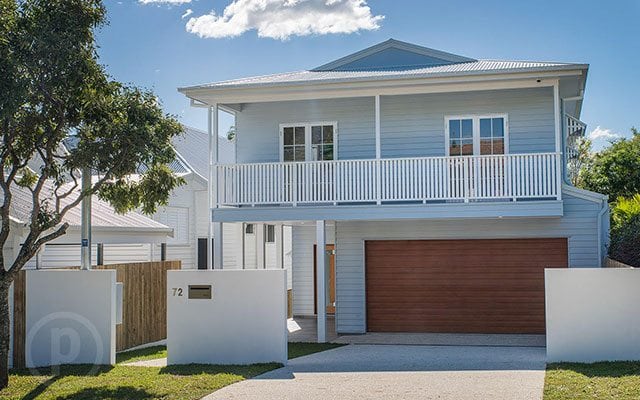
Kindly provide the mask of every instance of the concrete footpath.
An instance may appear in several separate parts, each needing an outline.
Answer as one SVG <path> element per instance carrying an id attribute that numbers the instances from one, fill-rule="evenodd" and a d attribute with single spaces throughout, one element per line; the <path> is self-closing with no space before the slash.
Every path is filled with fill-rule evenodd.
<path id="1" fill-rule="evenodd" d="M 222 399 L 306 399 L 413 399 L 464 400 L 469 399 L 542 400 L 545 369 L 545 347 L 439 346 L 385 345 L 350 345 L 343 347 L 291 360 L 287 366 L 262 375 L 224 388 L 206 397 L 207 400 Z"/>

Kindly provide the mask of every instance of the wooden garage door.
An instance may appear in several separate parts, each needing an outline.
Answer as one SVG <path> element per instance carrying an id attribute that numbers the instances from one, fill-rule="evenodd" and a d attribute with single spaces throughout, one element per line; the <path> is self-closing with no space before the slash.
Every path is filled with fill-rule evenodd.
<path id="1" fill-rule="evenodd" d="M 365 245 L 367 321 L 369 331 L 388 332 L 492 333 L 545 333 L 544 267 L 567 267 L 568 250 L 566 238 L 554 239 L 462 240 L 367 241 Z"/>

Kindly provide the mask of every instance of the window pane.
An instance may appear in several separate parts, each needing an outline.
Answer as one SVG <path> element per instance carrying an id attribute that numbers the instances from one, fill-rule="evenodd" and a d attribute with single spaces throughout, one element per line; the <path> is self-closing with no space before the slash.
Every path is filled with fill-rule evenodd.
<path id="1" fill-rule="evenodd" d="M 287 145 L 292 145 L 294 144 L 293 141 L 294 140 L 293 135 L 293 128 L 289 127 L 288 128 L 284 128 L 284 144 Z"/>
<path id="2" fill-rule="evenodd" d="M 325 160 L 334 160 L 334 152 L 333 145 L 324 145 L 322 151 L 322 159 Z"/>
<path id="3" fill-rule="evenodd" d="M 471 139 L 466 139 L 462 140 L 462 149 L 461 154 L 464 155 L 473 155 L 473 140 Z"/>
<path id="4" fill-rule="evenodd" d="M 266 243 L 274 243 L 275 241 L 275 226 L 273 225 L 266 225 L 265 240 Z"/>
<path id="5" fill-rule="evenodd" d="M 450 138 L 460 138 L 460 120 L 450 120 L 449 123 L 449 130 Z"/>
<path id="6" fill-rule="evenodd" d="M 469 138 L 473 137 L 473 124 L 471 119 L 464 119 L 466 120 L 462 120 L 462 137 L 465 138 Z"/>
<path id="7" fill-rule="evenodd" d="M 483 155 L 487 155 L 492 154 L 492 143 L 491 139 L 482 139 L 480 142 L 480 154 Z"/>
<path id="8" fill-rule="evenodd" d="M 305 128 L 303 127 L 295 127 L 295 143 L 296 145 L 300 145 L 305 143 Z"/>
<path id="9" fill-rule="evenodd" d="M 493 136 L 496 137 L 504 137 L 504 119 L 502 118 L 493 118 Z"/>
<path id="10" fill-rule="evenodd" d="M 295 149 L 295 161 L 305 161 L 305 150 L 304 146 L 296 146 Z"/>
<path id="11" fill-rule="evenodd" d="M 459 156 L 461 153 L 460 141 L 458 140 L 452 140 L 450 141 L 449 154 L 452 156 Z"/>
<path id="12" fill-rule="evenodd" d="M 284 148 L 283 157 L 284 161 L 294 161 L 294 154 L 293 147 L 286 147 Z"/>
<path id="13" fill-rule="evenodd" d="M 323 126 L 323 141 L 325 144 L 329 143 L 333 143 L 333 136 L 334 132 L 332 124 L 327 126 Z"/>
<path id="14" fill-rule="evenodd" d="M 491 119 L 486 118 L 482 118 L 481 120 L 480 118 L 480 137 L 484 138 L 487 137 L 491 137 Z"/>
<path id="15" fill-rule="evenodd" d="M 312 144 L 318 144 L 322 143 L 322 127 L 320 126 L 312 126 Z"/>
<path id="16" fill-rule="evenodd" d="M 253 234 L 254 232 L 254 225 L 252 224 L 247 224 L 245 229 L 245 233 L 248 234 Z"/>
<path id="17" fill-rule="evenodd" d="M 494 139 L 493 142 L 493 153 L 491 154 L 504 154 L 504 139 L 502 138 L 498 138 L 500 139 Z"/>

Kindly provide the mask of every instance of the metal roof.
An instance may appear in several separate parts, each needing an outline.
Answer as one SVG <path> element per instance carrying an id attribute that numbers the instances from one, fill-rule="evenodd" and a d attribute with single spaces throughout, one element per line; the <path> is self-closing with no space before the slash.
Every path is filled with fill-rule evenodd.
<path id="1" fill-rule="evenodd" d="M 92 198 L 92 227 L 143 229 L 144 230 L 171 231 L 170 228 L 152 219 L 135 212 L 129 212 L 125 214 L 118 214 L 108 203 L 94 196 Z M 31 217 L 31 212 L 33 208 L 31 192 L 27 189 L 14 185 L 12 188 L 12 198 L 10 216 L 19 222 L 28 223 Z M 63 220 L 71 226 L 81 226 L 81 206 L 78 205 L 68 211 Z M 41 194 L 41 202 L 45 199 L 53 200 L 53 193 L 54 187 L 49 181 L 43 188 Z M 72 195 L 62 200 L 62 206 L 68 204 L 76 198 L 76 195 Z M 78 193 L 81 189 L 77 188 Z"/>
<path id="2" fill-rule="evenodd" d="M 181 88 L 181 90 L 206 89 L 244 88 L 277 86 L 284 85 L 298 85 L 322 83 L 334 83 L 354 81 L 370 81 L 394 79 L 411 79 L 501 73 L 540 72 L 545 71 L 588 69 L 588 64 L 561 63 L 557 62 L 508 61 L 490 60 L 480 60 L 476 61 L 412 69 L 392 70 L 335 71 L 301 71 L 243 78 Z"/>
<path id="3" fill-rule="evenodd" d="M 208 151 L 208 133 L 195 128 L 184 126 L 184 134 L 178 136 L 173 139 L 173 145 L 176 150 L 178 157 L 183 159 L 193 170 L 205 179 L 208 179 L 209 152 Z M 235 162 L 235 143 L 224 137 L 219 136 L 218 140 L 219 156 L 219 163 L 224 164 L 230 164 Z"/>

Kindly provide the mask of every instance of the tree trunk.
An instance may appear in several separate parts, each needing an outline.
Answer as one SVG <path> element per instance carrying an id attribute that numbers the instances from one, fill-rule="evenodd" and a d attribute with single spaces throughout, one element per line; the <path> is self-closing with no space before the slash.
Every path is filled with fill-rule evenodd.
<path id="1" fill-rule="evenodd" d="M 9 295 L 10 282 L 0 282 L 0 390 L 8 386 L 8 369 L 9 365 L 8 361 L 10 341 L 10 330 Z M 1 279 L 4 280 L 10 280 L 6 276 Z"/>

